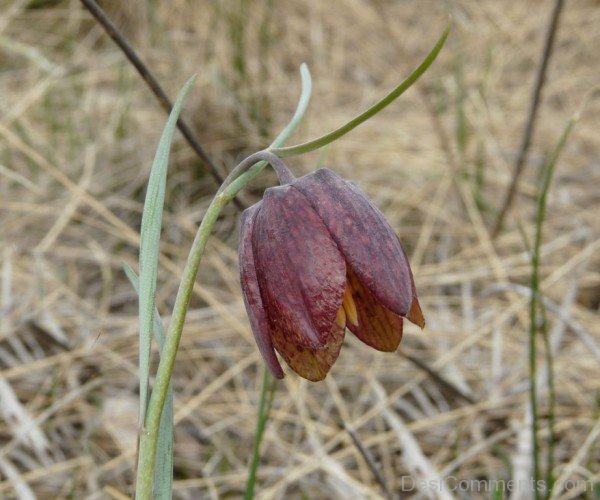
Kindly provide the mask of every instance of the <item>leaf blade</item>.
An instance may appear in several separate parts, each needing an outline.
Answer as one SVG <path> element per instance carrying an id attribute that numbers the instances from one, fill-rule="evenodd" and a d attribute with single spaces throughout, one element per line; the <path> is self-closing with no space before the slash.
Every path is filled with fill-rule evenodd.
<path id="1" fill-rule="evenodd" d="M 149 393 L 149 377 L 151 344 L 158 261 L 159 244 L 161 229 L 167 170 L 171 143 L 181 109 L 185 98 L 191 89 L 196 76 L 192 76 L 186 83 L 182 89 L 174 105 L 161 136 L 150 173 L 142 217 L 140 242 L 139 265 L 140 269 L 139 286 L 139 360 L 140 382 L 140 407 L 139 418 L 140 426 L 144 426 Z"/>
<path id="2" fill-rule="evenodd" d="M 427 70 L 433 63 L 446 42 L 451 27 L 450 23 L 440 37 L 435 45 L 418 67 L 402 82 L 375 104 L 340 127 L 320 137 L 297 145 L 286 147 L 278 147 L 270 149 L 273 153 L 282 158 L 306 153 L 323 147 L 343 136 L 376 114 L 390 104 L 412 86 Z"/>

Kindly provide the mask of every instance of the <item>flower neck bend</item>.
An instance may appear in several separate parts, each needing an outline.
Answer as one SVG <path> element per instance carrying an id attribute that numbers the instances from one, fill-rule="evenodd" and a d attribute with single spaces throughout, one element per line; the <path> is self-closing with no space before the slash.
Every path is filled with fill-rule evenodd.
<path id="1" fill-rule="evenodd" d="M 249 156 L 236 167 L 232 172 L 232 174 L 240 173 L 246 170 L 256 163 L 262 160 L 272 166 L 279 180 L 279 184 L 289 184 L 295 180 L 296 178 L 292 172 L 281 158 L 267 149 L 262 150 Z"/>
<path id="2" fill-rule="evenodd" d="M 263 160 L 269 163 L 275 171 L 278 177 L 280 185 L 288 184 L 294 181 L 296 178 L 287 166 L 283 160 L 274 154 L 266 150 L 258 153 L 264 155 Z"/>

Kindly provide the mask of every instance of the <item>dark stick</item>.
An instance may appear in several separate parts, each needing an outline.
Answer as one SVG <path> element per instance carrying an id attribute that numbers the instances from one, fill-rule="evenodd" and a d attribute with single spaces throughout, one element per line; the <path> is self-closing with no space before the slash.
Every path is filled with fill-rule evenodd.
<path id="1" fill-rule="evenodd" d="M 470 404 L 475 404 L 476 402 L 472 397 L 466 394 L 460 389 L 446 379 L 422 360 L 405 352 L 400 351 L 400 354 L 412 363 L 418 368 L 422 370 L 426 373 L 439 385 Z"/>
<path id="2" fill-rule="evenodd" d="M 93 0 L 81 0 L 81 2 L 101 25 L 107 33 L 122 51 L 144 80 L 152 92 L 156 97 L 160 105 L 168 115 L 171 111 L 172 107 L 172 103 L 156 79 L 134 50 L 123 34 L 119 31 L 99 5 Z M 206 168 L 215 180 L 220 184 L 224 181 L 216 166 L 202 147 L 192 130 L 182 118 L 179 118 L 177 122 L 178 128 L 188 143 L 203 162 Z M 244 208 L 238 199 L 234 200 L 239 208 Z"/>
<path id="3" fill-rule="evenodd" d="M 365 460 L 369 468 L 385 493 L 386 497 L 390 499 L 393 498 L 392 494 L 384 478 L 374 460 L 370 452 L 364 447 L 357 434 L 351 426 L 346 423 L 343 423 L 343 427 L 348 433 L 357 449 Z"/>
<path id="4" fill-rule="evenodd" d="M 540 65 L 537 74 L 532 96 L 528 119 L 526 124 L 520 149 L 515 164 L 511 182 L 501 209 L 492 232 L 492 238 L 497 237 L 502 229 L 507 213 L 512 203 L 517 190 L 519 180 L 524 167 L 535 126 L 542 89 L 544 85 L 547 67 L 551 56 L 560 16 L 563 6 L 565 0 L 555 0 L 554 6 L 549 25 L 547 31 Z"/>

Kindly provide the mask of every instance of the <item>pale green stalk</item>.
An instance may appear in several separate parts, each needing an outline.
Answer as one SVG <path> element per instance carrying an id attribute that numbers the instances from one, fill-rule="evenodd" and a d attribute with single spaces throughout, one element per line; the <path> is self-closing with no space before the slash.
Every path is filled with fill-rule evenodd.
<path id="1" fill-rule="evenodd" d="M 546 210 L 547 198 L 558 158 L 577 119 L 576 117 L 569 121 L 542 174 L 542 184 L 539 195 L 536 213 L 535 234 L 531 258 L 531 265 L 532 269 L 531 282 L 529 345 L 530 402 L 532 414 L 532 422 L 531 426 L 532 444 L 533 480 L 535 486 L 541 478 L 539 454 L 537 390 L 537 353 L 536 340 L 538 329 L 537 313 L 540 302 L 539 278 L 540 254 L 542 239 L 542 233 Z M 548 380 L 551 397 L 551 404 L 554 404 L 553 398 L 554 392 L 552 357 L 550 352 L 550 357 L 547 357 L 549 378 Z M 533 493 L 536 499 L 540 498 L 540 493 L 536 487 Z M 549 343 L 546 338 L 546 349 L 550 349 Z M 552 427 L 551 434 L 555 431 Z M 555 410 L 551 407 L 551 413 Z M 550 448 L 549 453 L 554 452 Z"/>
<path id="2" fill-rule="evenodd" d="M 178 290 L 168 331 L 167 338 L 160 361 L 146 416 L 146 423 L 140 434 L 140 449 L 137 475 L 136 498 L 143 500 L 151 499 L 153 482 L 155 461 L 161 413 L 164 405 L 189 303 L 200 262 L 204 253 L 205 247 L 214 225 L 221 211 L 260 171 L 251 172 L 249 171 L 239 176 L 224 190 L 213 199 L 204 216 L 192 245 L 183 273 L 183 277 Z M 247 168 L 266 158 L 271 159 L 275 156 L 265 150 L 254 154 L 247 158 L 240 164 Z"/>
<path id="3" fill-rule="evenodd" d="M 244 495 L 244 500 L 251 500 L 254 495 L 254 489 L 256 482 L 258 467 L 260 460 L 260 447 L 266 426 L 275 391 L 277 380 L 272 377 L 266 364 L 263 369 L 263 376 L 256 428 L 253 449 L 252 458 L 249 470 L 249 474 Z"/>

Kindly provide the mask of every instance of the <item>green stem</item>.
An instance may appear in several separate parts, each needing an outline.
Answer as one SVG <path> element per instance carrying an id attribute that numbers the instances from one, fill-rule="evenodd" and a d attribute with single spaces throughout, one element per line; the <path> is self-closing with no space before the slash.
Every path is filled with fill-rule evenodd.
<path id="1" fill-rule="evenodd" d="M 537 306 L 539 283 L 539 252 L 536 244 L 536 248 L 532 254 L 531 296 L 530 303 L 529 355 L 529 367 L 530 389 L 529 393 L 531 410 L 532 457 L 533 461 L 533 473 L 534 485 L 537 485 L 540 476 L 539 457 L 538 428 L 537 393 L 537 371 L 536 348 L 537 320 Z M 539 498 L 539 491 L 534 487 L 535 496 L 536 500 Z M 541 231 L 536 231 L 536 240 Z"/>
<path id="2" fill-rule="evenodd" d="M 183 277 L 178 290 L 166 340 L 158 368 L 154 385 L 148 407 L 145 425 L 140 434 L 140 449 L 137 480 L 136 485 L 136 498 L 143 500 L 150 500 L 152 496 L 154 469 L 160 421 L 173 368 L 183 329 L 184 322 L 200 262 L 204 253 L 205 247 L 214 225 L 221 211 L 260 171 L 253 170 L 240 175 L 224 190 L 213 199 L 204 216 L 192 245 L 183 273 Z M 258 161 L 272 158 L 271 153 L 261 151 L 245 159 L 242 163 L 248 167 L 252 166 Z"/>
<path id="3" fill-rule="evenodd" d="M 539 279 L 539 271 L 543 224 L 544 224 L 548 195 L 558 158 L 577 119 L 576 117 L 569 121 L 554 151 L 544 169 L 542 176 L 542 184 L 537 204 L 534 243 L 532 250 L 531 263 L 532 268 L 531 283 L 529 346 L 530 403 L 532 414 L 532 426 L 531 424 L 533 472 L 534 485 L 537 485 L 540 478 L 537 399 L 536 372 L 537 368 L 536 357 L 536 338 L 538 330 L 537 311 L 540 300 Z M 535 488 L 535 499 L 540 498 L 540 492 Z M 552 366 L 548 365 L 548 370 L 552 370 Z M 549 362 L 553 362 L 550 357 Z"/>
<path id="4" fill-rule="evenodd" d="M 258 467 L 260 459 L 260 444 L 261 444 L 273 399 L 277 380 L 270 375 L 269 369 L 265 366 L 263 370 L 263 377 L 255 436 L 252 458 L 249 470 L 249 476 L 246 484 L 246 488 L 244 496 L 244 500 L 251 500 L 254 496 L 254 489 Z"/>
<path id="5" fill-rule="evenodd" d="M 541 330 L 545 352 L 545 357 L 547 368 L 547 377 L 546 381 L 549 393 L 549 406 L 548 429 L 549 430 L 546 472 L 546 498 L 549 498 L 554 486 L 554 454 L 556 439 L 556 431 L 555 427 L 556 419 L 556 395 L 554 373 L 554 361 L 551 343 L 549 336 L 545 305 L 542 297 L 539 302 L 541 315 Z"/>

